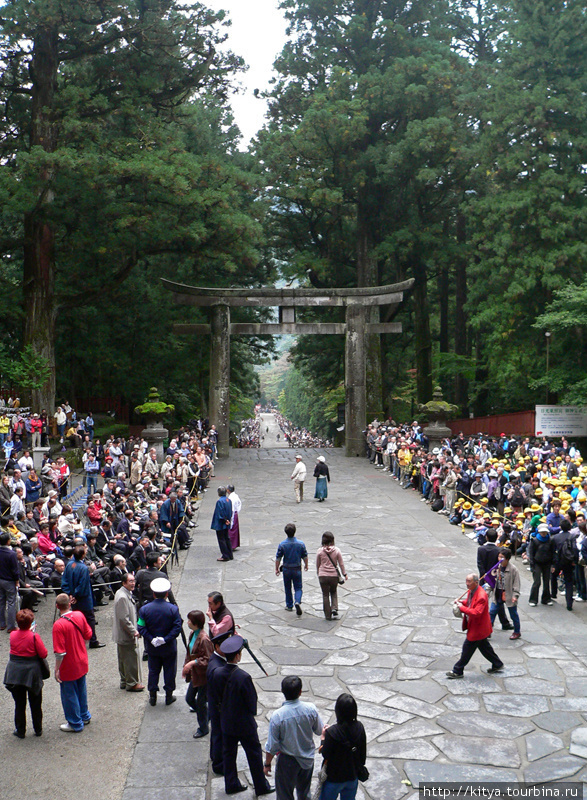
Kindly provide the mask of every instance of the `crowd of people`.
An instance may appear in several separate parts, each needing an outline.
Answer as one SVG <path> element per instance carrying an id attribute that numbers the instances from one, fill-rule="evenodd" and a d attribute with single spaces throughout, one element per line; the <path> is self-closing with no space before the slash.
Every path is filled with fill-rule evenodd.
<path id="1" fill-rule="evenodd" d="M 312 434 L 307 428 L 296 426 L 280 413 L 273 409 L 274 417 L 282 433 L 277 435 L 279 439 L 283 435 L 284 447 L 286 443 L 291 448 L 328 448 L 333 447 L 333 443 L 329 440 Z"/>
<path id="2" fill-rule="evenodd" d="M 255 416 L 257 417 L 244 420 L 241 420 L 241 427 L 237 439 L 237 446 L 240 448 L 258 448 L 261 446 L 262 438 L 260 422 L 260 416 Z"/>
<path id="3" fill-rule="evenodd" d="M 587 564 L 587 468 L 575 443 L 563 438 L 557 441 L 521 436 L 465 436 L 461 433 L 430 450 L 417 420 L 410 425 L 397 425 L 392 421 L 382 424 L 376 421 L 366 429 L 366 455 L 375 468 L 387 473 L 405 489 L 420 493 L 422 501 L 481 546 L 495 542 L 508 550 L 512 557 L 521 557 L 534 579 L 529 601 L 531 607 L 537 604 L 542 584 L 541 603 L 552 606 L 559 591 L 564 592 L 567 609 L 572 610 L 574 602 L 587 602 L 587 588 L 584 568 Z"/>

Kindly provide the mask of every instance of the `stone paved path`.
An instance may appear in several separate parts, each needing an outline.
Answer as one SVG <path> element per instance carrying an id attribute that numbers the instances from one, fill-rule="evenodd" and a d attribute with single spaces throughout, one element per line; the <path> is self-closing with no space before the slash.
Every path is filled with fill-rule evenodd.
<path id="1" fill-rule="evenodd" d="M 410 796 L 421 781 L 470 780 L 529 781 L 587 779 L 579 732 L 569 753 L 572 731 L 587 728 L 587 665 L 586 608 L 580 603 L 571 615 L 563 604 L 533 609 L 528 608 L 529 574 L 520 564 L 524 588 L 520 606 L 523 639 L 513 642 L 498 627 L 491 640 L 507 666 L 497 677 L 485 674 L 488 663 L 476 653 L 462 681 L 448 681 L 444 674 L 456 661 L 464 637 L 449 605 L 464 589 L 465 573 L 475 569 L 476 546 L 431 511 L 412 491 L 405 491 L 362 459 L 347 460 L 340 451 L 324 450 L 332 475 L 328 500 L 321 505 L 312 499 L 314 479 L 308 478 L 305 503 L 296 506 L 290 477 L 294 456 L 292 449 L 233 450 L 230 461 L 220 462 L 202 507 L 194 545 L 189 552 L 178 593 L 182 615 L 193 608 L 204 609 L 208 591 L 219 588 L 270 676 L 265 678 L 246 653 L 242 665 L 252 674 L 258 690 L 260 707 L 258 721 L 263 745 L 271 712 L 281 704 L 280 681 L 284 675 L 298 673 L 304 681 L 304 697 L 317 703 L 325 721 L 331 722 L 334 699 L 345 690 L 355 695 L 368 736 L 370 780 L 359 791 L 358 797 L 387 800 Z M 215 800 L 224 796 L 222 779 L 212 777 L 207 760 L 208 740 L 193 741 L 196 722 L 181 698 L 174 706 L 147 708 L 122 800 Z M 282 583 L 273 572 L 273 558 L 285 524 L 294 521 L 310 553 L 311 570 L 304 574 L 303 617 L 285 612 Z M 323 617 L 313 558 L 324 530 L 333 530 L 351 579 L 340 592 L 340 620 L 328 622 Z M 233 481 L 244 504 L 241 516 L 242 546 L 230 564 L 218 564 L 215 536 L 207 527 L 212 514 L 217 484 Z M 307 451 L 304 458 L 311 476 L 318 451 Z M 245 760 L 240 756 L 241 780 L 250 782 Z M 184 695 L 184 686 L 178 682 L 178 697 Z M 252 788 L 241 797 L 253 797 Z"/>

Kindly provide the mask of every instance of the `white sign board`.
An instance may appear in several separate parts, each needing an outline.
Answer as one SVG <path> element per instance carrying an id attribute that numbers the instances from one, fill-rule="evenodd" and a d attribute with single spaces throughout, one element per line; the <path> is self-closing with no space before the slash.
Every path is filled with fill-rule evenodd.
<path id="1" fill-rule="evenodd" d="M 545 406 L 536 405 L 535 410 L 535 435 L 555 438 L 562 437 L 587 437 L 587 408 L 572 406 Z"/>

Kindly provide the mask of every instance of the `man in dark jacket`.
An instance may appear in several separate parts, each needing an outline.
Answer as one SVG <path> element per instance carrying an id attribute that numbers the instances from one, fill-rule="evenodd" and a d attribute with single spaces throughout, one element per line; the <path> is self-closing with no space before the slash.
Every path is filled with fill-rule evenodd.
<path id="1" fill-rule="evenodd" d="M 530 595 L 529 605 L 535 607 L 537 604 L 542 579 L 542 596 L 541 603 L 545 605 L 553 605 L 550 593 L 550 578 L 552 565 L 554 557 L 554 544 L 550 535 L 548 523 L 540 523 L 537 528 L 536 536 L 532 537 L 527 550 L 529 563 L 534 579 Z"/>
<path id="2" fill-rule="evenodd" d="M 74 546 L 73 557 L 67 564 L 62 579 L 62 591 L 71 597 L 74 610 L 82 612 L 86 619 L 92 631 L 89 648 L 99 648 L 106 645 L 99 642 L 96 635 L 96 629 L 94 610 L 94 598 L 89 570 L 84 561 L 86 554 L 86 546 L 84 542 Z"/>
<path id="3" fill-rule="evenodd" d="M 228 532 L 231 523 L 232 515 L 232 502 L 226 497 L 227 491 L 223 485 L 218 488 L 218 496 L 210 528 L 215 530 L 219 546 L 221 553 L 221 557 L 216 560 L 225 562 L 233 559 L 233 555 Z"/>
<path id="4" fill-rule="evenodd" d="M 270 786 L 264 774 L 262 754 L 255 717 L 257 713 L 257 695 L 250 675 L 238 667 L 241 657 L 244 641 L 242 637 L 236 635 L 227 639 L 220 647 L 227 660 L 227 664 L 219 669 L 216 678 L 216 689 L 221 698 L 220 709 L 220 719 L 223 742 L 223 759 L 225 787 L 226 794 L 235 794 L 246 789 L 239 781 L 236 761 L 239 741 L 245 751 L 256 795 L 260 796 L 272 793 L 275 788 Z"/>
<path id="5" fill-rule="evenodd" d="M 155 599 L 151 587 L 152 582 L 158 578 L 167 579 L 167 575 L 161 570 L 163 559 L 161 555 L 154 550 L 146 554 L 146 569 L 140 569 L 136 574 L 136 584 L 134 593 L 137 598 L 139 608 Z M 170 587 L 168 591 L 169 599 L 172 604 L 175 604 L 175 599 Z"/>
<path id="6" fill-rule="evenodd" d="M 9 631 L 16 630 L 17 594 L 17 588 L 20 578 L 17 556 L 10 545 L 10 533 L 1 533 L 0 538 L 0 630 L 4 630 L 8 626 Z"/>
<path id="7" fill-rule="evenodd" d="M 554 556 L 551 577 L 551 596 L 553 600 L 557 598 L 558 578 L 561 572 L 564 578 L 566 603 L 567 609 L 572 612 L 573 604 L 573 590 L 575 566 L 578 562 L 577 536 L 571 534 L 571 522 L 564 517 L 560 522 L 560 531 L 551 537 L 554 547 Z"/>
<path id="8" fill-rule="evenodd" d="M 481 586 L 485 583 L 483 576 L 497 564 L 499 560 L 500 547 L 496 545 L 497 535 L 497 531 L 492 528 L 488 528 L 485 535 L 486 543 L 478 547 L 477 556 L 477 565 Z M 499 604 L 497 613 L 503 630 L 513 630 L 513 626 L 509 622 L 503 604 Z"/>
<path id="9" fill-rule="evenodd" d="M 226 658 L 222 653 L 220 648 L 223 642 L 232 635 L 232 631 L 214 636 L 211 640 L 214 647 L 214 651 L 209 660 L 206 673 L 208 708 L 211 734 L 210 743 L 210 756 L 213 772 L 220 775 L 224 774 L 223 759 L 223 746 L 220 719 L 220 697 L 217 692 L 216 672 L 226 665 Z"/>

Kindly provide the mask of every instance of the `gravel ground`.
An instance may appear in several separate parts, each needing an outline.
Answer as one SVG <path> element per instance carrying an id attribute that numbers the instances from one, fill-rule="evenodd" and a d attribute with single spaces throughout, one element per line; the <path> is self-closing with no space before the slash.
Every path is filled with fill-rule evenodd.
<path id="1" fill-rule="evenodd" d="M 23 741 L 13 736 L 14 705 L 11 694 L 3 687 L 0 691 L 0 741 L 2 772 L 1 798 L 31 798 L 25 787 L 34 792 L 34 796 L 70 800 L 86 799 L 117 800 L 121 797 L 147 700 L 147 692 L 133 694 L 119 690 L 116 646 L 112 641 L 112 604 L 96 609 L 98 638 L 109 646 L 89 652 L 88 702 L 93 721 L 80 735 L 61 732 L 59 727 L 64 721 L 58 685 L 54 678 L 51 632 L 54 612 L 54 596 L 50 595 L 46 601 L 42 601 L 37 614 L 37 632 L 47 646 L 52 675 L 45 683 L 43 693 L 43 735 L 39 738 L 34 736 L 29 714 L 27 721 L 27 735 Z M 8 633 L 0 632 L 0 673 L 3 677 L 9 653 Z M 186 552 L 180 552 L 180 565 L 169 572 L 172 583 L 178 585 L 185 560 Z M 146 662 L 143 677 L 146 684 Z"/>

